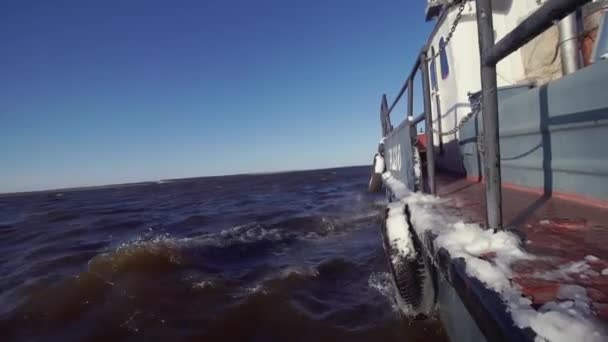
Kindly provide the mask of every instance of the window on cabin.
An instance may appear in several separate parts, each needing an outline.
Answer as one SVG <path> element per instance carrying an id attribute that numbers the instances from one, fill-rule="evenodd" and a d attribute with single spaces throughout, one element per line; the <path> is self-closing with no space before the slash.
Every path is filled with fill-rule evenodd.
<path id="1" fill-rule="evenodd" d="M 436 67 L 435 59 L 434 57 L 431 61 L 430 65 L 430 69 L 431 89 L 433 90 L 437 90 L 437 86 Z M 431 47 L 431 56 L 435 56 L 435 51 L 434 47 Z"/>
<path id="2" fill-rule="evenodd" d="M 440 52 L 440 60 L 441 72 L 442 80 L 445 80 L 449 75 L 449 65 L 448 63 L 446 50 L 444 46 L 444 39 L 445 38 L 441 37 L 439 42 Z"/>

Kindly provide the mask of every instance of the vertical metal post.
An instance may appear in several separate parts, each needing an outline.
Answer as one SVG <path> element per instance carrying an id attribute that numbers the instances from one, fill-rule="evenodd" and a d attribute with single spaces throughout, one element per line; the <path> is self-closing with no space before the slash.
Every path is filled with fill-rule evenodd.
<path id="1" fill-rule="evenodd" d="M 408 97 L 407 108 L 407 114 L 408 118 L 409 118 L 413 117 L 414 113 L 413 112 L 413 82 L 412 78 L 409 78 L 407 82 Z"/>
<path id="2" fill-rule="evenodd" d="M 380 114 L 381 132 L 381 136 L 384 137 L 386 133 L 385 125 L 384 120 L 384 115 L 382 107 L 382 104 L 380 110 Z"/>
<path id="3" fill-rule="evenodd" d="M 387 116 L 388 106 L 386 94 L 383 94 L 381 104 L 380 113 L 382 129 L 382 136 L 385 137 L 389 132 L 390 128 L 388 127 L 388 123 Z"/>
<path id="4" fill-rule="evenodd" d="M 494 38 L 491 0 L 476 0 L 476 9 L 480 58 L 480 67 L 482 94 L 482 105 L 485 160 L 484 166 L 486 182 L 486 211 L 487 227 L 497 230 L 502 228 L 502 208 L 500 158 L 499 132 L 498 109 L 496 63 L 488 63 L 484 55 L 494 47 Z"/>
<path id="5" fill-rule="evenodd" d="M 425 119 L 427 146 L 426 150 L 427 160 L 427 170 L 429 189 L 431 194 L 436 195 L 435 163 L 434 154 L 434 146 L 432 124 L 432 116 L 431 107 L 430 90 L 429 71 L 427 59 L 427 53 L 425 48 L 420 56 L 420 67 L 422 72 L 423 90 L 423 95 L 424 109 L 426 120 Z"/>
<path id="6" fill-rule="evenodd" d="M 417 136 L 416 124 L 414 124 L 410 121 L 413 119 L 414 112 L 413 114 L 413 89 L 413 76 L 408 79 L 407 84 L 407 118 L 409 122 L 410 126 L 410 138 L 411 138 L 413 142 L 414 140 Z"/>

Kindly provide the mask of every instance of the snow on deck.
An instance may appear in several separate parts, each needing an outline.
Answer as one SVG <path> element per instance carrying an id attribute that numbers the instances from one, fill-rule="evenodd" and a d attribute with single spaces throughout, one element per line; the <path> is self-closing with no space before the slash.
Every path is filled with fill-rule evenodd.
<path id="1" fill-rule="evenodd" d="M 436 235 L 435 244 L 447 250 L 452 258 L 462 258 L 466 263 L 466 272 L 470 276 L 478 279 L 488 288 L 496 292 L 504 302 L 511 314 L 514 322 L 520 328 L 531 328 L 537 335 L 537 341 L 600 341 L 608 339 L 606 327 L 601 321 L 602 315 L 598 313 L 596 300 L 598 295 L 587 288 L 567 279 L 598 276 L 608 279 L 600 274 L 604 270 L 595 271 L 591 264 L 603 265 L 608 269 L 608 261 L 599 256 L 590 254 L 566 264 L 555 265 L 550 262 L 550 258 L 529 247 L 529 239 L 522 246 L 520 237 L 512 232 L 485 230 L 479 224 L 471 222 L 482 222 L 483 212 L 475 209 L 483 208 L 483 192 L 479 192 L 467 199 L 453 196 L 463 190 L 471 191 L 472 185 L 464 183 L 442 188 L 443 198 L 410 192 L 404 184 L 386 172 L 383 176 L 385 184 L 391 191 L 397 200 L 389 205 L 390 212 L 402 212 L 405 205 L 409 205 L 412 225 L 418 234 L 430 230 Z M 552 296 L 546 296 L 543 301 L 533 295 L 539 292 L 523 279 L 546 280 L 553 279 L 555 287 Z M 403 253 L 410 253 L 412 246 L 395 244 L 403 248 Z M 398 230 L 407 231 L 406 227 L 395 226 L 389 231 Z M 552 224 L 550 220 L 541 225 L 545 228 Z M 395 241 L 399 233 L 390 233 Z M 531 278 L 525 275 L 536 275 Z"/>

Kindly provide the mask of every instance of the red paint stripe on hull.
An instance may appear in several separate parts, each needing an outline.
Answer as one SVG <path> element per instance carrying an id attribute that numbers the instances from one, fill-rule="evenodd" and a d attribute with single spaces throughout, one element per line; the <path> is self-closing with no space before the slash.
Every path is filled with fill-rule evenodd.
<path id="1" fill-rule="evenodd" d="M 573 202 L 587 206 L 596 207 L 608 210 L 608 201 L 592 198 L 572 193 L 553 191 L 551 195 L 552 197 L 567 201 Z M 535 188 L 527 187 L 511 183 L 506 182 L 502 182 L 502 186 L 511 190 L 523 192 L 538 195 L 544 195 L 544 188 Z M 486 183 L 482 177 L 467 176 L 467 180 L 471 182 L 480 183 Z"/>

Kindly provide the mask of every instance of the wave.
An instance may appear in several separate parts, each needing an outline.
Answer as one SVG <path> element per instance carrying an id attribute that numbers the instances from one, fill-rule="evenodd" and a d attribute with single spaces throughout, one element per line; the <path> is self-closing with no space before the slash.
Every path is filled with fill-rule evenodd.
<path id="1" fill-rule="evenodd" d="M 182 261 L 180 250 L 181 241 L 165 237 L 161 237 L 146 241 L 137 241 L 127 244 L 121 246 L 114 251 L 98 255 L 89 261 L 88 266 L 88 271 L 99 276 L 103 279 L 109 280 L 124 274 L 143 273 L 163 273 L 178 268 Z"/>
<path id="2" fill-rule="evenodd" d="M 165 296 L 177 302 L 180 297 L 198 307 L 205 307 L 205 321 L 210 321 L 215 314 L 241 316 L 242 312 L 255 309 L 253 303 L 264 304 L 268 310 L 287 310 L 291 316 L 313 323 L 333 309 L 322 295 L 312 293 L 325 286 L 335 286 L 335 279 L 341 277 L 352 279 L 354 274 L 358 274 L 356 263 L 340 257 L 326 257 L 316 262 L 297 264 L 290 253 L 296 242 L 327 237 L 355 228 L 379 214 L 373 210 L 339 216 L 303 216 L 286 218 L 280 215 L 272 222 L 273 217 L 268 217 L 269 223 L 252 222 L 227 228 L 216 232 L 207 232 L 189 237 L 177 237 L 152 228 L 120 244 L 112 246 L 99 253 L 107 240 L 80 246 L 63 257 L 52 259 L 52 267 L 45 263 L 39 270 L 61 268 L 61 264 L 78 264 L 90 258 L 81 272 L 69 278 L 56 278 L 50 283 L 25 287 L 19 295 L 22 300 L 1 313 L 0 331 L 5 331 L 9 339 L 35 325 L 37 331 L 51 330 L 68 331 L 62 328 L 77 322 L 80 327 L 95 326 L 95 316 L 116 316 L 112 326 L 137 328 L 143 318 L 141 306 L 161 307 Z M 193 215 L 171 224 L 171 227 L 210 225 L 210 217 L 203 215 Z M 30 252 L 33 263 L 59 252 L 43 244 Z M 94 222 L 104 232 L 121 229 L 120 220 L 110 220 L 103 218 Z M 85 232 L 83 226 L 48 237 L 72 237 Z M 128 219 L 129 229 L 141 229 L 146 220 Z M 3 231 L 12 232 L 12 227 L 2 227 Z M 56 215 L 56 219 L 69 219 L 64 215 Z"/>
<path id="3" fill-rule="evenodd" d="M 375 290 L 388 300 L 394 313 L 399 313 L 400 309 L 396 300 L 396 296 L 397 294 L 391 276 L 388 272 L 377 272 L 370 275 L 368 281 L 368 286 Z"/>
<path id="4" fill-rule="evenodd" d="M 300 216 L 296 217 L 290 217 L 277 222 L 272 226 L 282 229 L 286 230 L 299 231 L 305 231 L 316 230 L 323 226 L 324 217 L 314 216 Z"/>
<path id="5" fill-rule="evenodd" d="M 174 238 L 167 234 L 159 235 L 152 233 L 141 235 L 110 250 L 96 255 L 88 261 L 85 271 L 54 286 L 41 289 L 36 288 L 22 296 L 26 299 L 16 308 L 16 312 L 40 312 L 39 307 L 49 312 L 60 311 L 78 306 L 80 302 L 101 299 L 106 292 L 111 292 L 111 287 L 127 285 L 135 279 L 144 282 L 157 277 L 179 272 L 192 268 L 222 272 L 222 260 L 225 255 L 240 260 L 247 257 L 242 254 L 250 247 L 251 252 L 259 252 L 260 243 L 268 245 L 268 249 L 275 248 L 277 242 L 290 240 L 290 234 L 281 233 L 278 229 L 269 229 L 257 224 L 246 224 L 222 230 L 218 233 L 191 238 Z M 213 258 L 218 265 L 215 270 L 204 263 L 208 261 L 212 266 Z M 215 253 L 206 254 L 207 249 L 217 251 L 218 247 L 223 252 L 219 254 Z M 34 251 L 38 254 L 45 253 L 43 249 Z"/>
<path id="6" fill-rule="evenodd" d="M 192 215 L 184 219 L 173 224 L 172 225 L 172 226 L 181 227 L 192 227 L 190 226 L 198 227 L 210 224 L 214 221 L 214 218 L 210 216 L 198 214 L 196 215 Z"/>
<path id="7" fill-rule="evenodd" d="M 316 263 L 294 264 L 271 268 L 270 273 L 254 272 L 258 277 L 254 280 L 233 279 L 223 270 L 218 273 L 200 273 L 200 259 L 193 258 L 193 253 L 216 247 L 234 254 L 240 247 L 265 241 L 285 241 L 282 232 L 253 224 L 234 227 L 196 238 L 175 238 L 168 235 L 142 236 L 122 244 L 107 252 L 97 255 L 90 260 L 85 271 L 55 286 L 32 288 L 25 301 L 4 320 L 0 327 L 10 339 L 27 326 L 37 325 L 37 331 L 69 326 L 77 321 L 79 326 L 94 332 L 99 323 L 93 318 L 97 316 L 105 317 L 105 324 L 119 334 L 137 333 L 153 337 L 154 331 L 150 326 L 166 324 L 158 314 L 167 310 L 163 298 L 182 298 L 180 316 L 190 317 L 200 323 L 194 338 L 227 336 L 245 338 L 261 324 L 266 338 L 287 337 L 289 331 L 274 325 L 296 325 L 323 330 L 309 336 L 316 338 L 320 335 L 349 337 L 360 333 L 341 326 L 343 320 L 350 316 L 357 323 L 360 318 L 355 312 L 351 314 L 352 306 L 361 304 L 333 300 L 331 293 L 349 282 L 361 272 L 361 265 L 342 257 L 325 258 Z M 369 286 L 388 298 L 391 294 L 390 278 L 386 272 L 370 275 Z M 264 319 L 264 312 L 272 312 L 276 317 L 271 320 Z M 199 270 L 192 276 L 186 276 L 193 267 Z M 343 298 L 357 298 L 354 292 Z"/>
<path id="8" fill-rule="evenodd" d="M 223 246 L 230 245 L 237 243 L 247 244 L 248 243 L 252 243 L 260 241 L 268 241 L 277 242 L 289 238 L 291 235 L 282 233 L 279 229 L 273 228 L 269 228 L 257 223 L 250 223 L 223 230 L 217 235 L 212 237 L 211 239 Z"/>
<path id="9" fill-rule="evenodd" d="M 368 339 L 397 340 L 411 334 L 389 307 L 389 284 L 369 276 L 374 269 L 386 270 L 376 224 L 385 203 L 371 203 L 377 198 L 364 192 L 369 170 L 366 166 L 365 172 L 333 176 L 320 172 L 292 174 L 262 178 L 237 177 L 189 180 L 165 184 L 66 193 L 60 201 L 25 197 L 1 209 L 5 214 L 0 225 L 5 260 L 1 262 L 4 279 L 0 296 L 0 328 L 3 340 L 156 340 L 160 339 L 269 340 L 303 339 L 310 340 L 359 340 Z"/>
<path id="10" fill-rule="evenodd" d="M 38 218 L 44 222 L 52 223 L 56 223 L 66 221 L 76 220 L 81 217 L 80 213 L 74 211 L 64 210 L 54 210 L 49 212 L 42 215 Z"/>
<path id="11" fill-rule="evenodd" d="M 311 216 L 294 217 L 283 220 L 273 224 L 272 227 L 285 231 L 285 230 L 306 236 L 307 238 L 314 237 L 321 237 L 336 233 L 340 233 L 363 227 L 364 224 L 367 225 L 371 223 L 379 223 L 381 218 L 381 211 L 374 209 L 370 210 L 350 213 L 349 215 L 333 216 L 329 215 Z"/>
<path id="12" fill-rule="evenodd" d="M 181 267 L 200 266 L 211 259 L 216 263 L 223 260 L 237 259 L 241 260 L 249 253 L 264 253 L 279 250 L 286 245 L 294 242 L 299 239 L 308 240 L 325 236 L 338 232 L 344 228 L 349 228 L 376 216 L 376 212 L 368 212 L 347 217 L 337 218 L 306 216 L 286 219 L 272 225 L 264 225 L 257 223 L 249 223 L 228 228 L 215 233 L 208 233 L 186 238 L 176 238 L 164 233 L 160 235 L 152 230 L 134 238 L 92 258 L 88 263 L 87 271 L 107 280 L 127 274 L 167 272 Z M 30 253 L 29 257 L 34 259 L 57 252 L 52 246 L 41 246 Z M 85 228 L 77 227 L 61 234 L 62 237 L 69 237 L 83 232 Z M 196 215 L 187 220 L 190 223 L 206 223 L 206 216 Z M 106 243 L 102 241 L 85 247 L 85 251 L 98 250 Z M 143 225 L 142 221 L 127 222 L 137 227 Z"/>
<path id="13" fill-rule="evenodd" d="M 8 239 L 8 238 L 13 236 L 14 234 L 18 232 L 18 230 L 14 225 L 8 224 L 0 224 L 0 238 L 4 239 Z"/>

